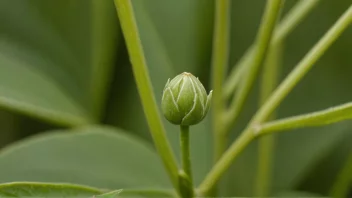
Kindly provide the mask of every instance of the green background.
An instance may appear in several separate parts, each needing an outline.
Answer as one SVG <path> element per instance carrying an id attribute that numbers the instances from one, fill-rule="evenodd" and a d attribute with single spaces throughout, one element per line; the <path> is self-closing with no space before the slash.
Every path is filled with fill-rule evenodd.
<path id="1" fill-rule="evenodd" d="M 71 182 L 97 187 L 114 189 L 129 188 L 170 188 L 170 183 L 154 150 L 140 103 L 128 56 L 112 0 L 0 0 L 0 148 L 0 182 L 24 181 Z M 184 71 L 190 72 L 199 77 L 209 91 L 214 1 L 210 0 L 132 0 L 138 26 L 156 98 L 159 104 L 162 90 L 167 80 Z M 352 152 L 352 121 L 346 121 L 331 126 L 292 131 L 278 134 L 275 148 L 271 194 L 277 194 L 290 191 L 304 191 L 327 196 L 339 172 Z M 351 55 L 352 31 L 350 26 L 285 100 L 278 110 L 278 117 L 285 117 L 318 110 L 351 101 L 352 97 L 351 87 L 352 61 Z M 280 80 L 284 78 L 296 64 L 347 8 L 351 4 L 350 0 L 321 0 L 317 7 L 288 37 L 283 44 L 283 59 Z M 229 69 L 235 64 L 254 40 L 263 10 L 265 1 L 249 0 L 233 0 L 231 10 L 231 47 Z M 244 151 L 227 172 L 219 188 L 222 196 L 253 196 L 257 161 L 257 140 Z M 202 123 L 192 128 L 192 156 L 195 181 L 198 185 L 212 166 L 212 138 L 209 115 Z M 231 133 L 230 143 L 235 138 L 258 107 L 258 89 L 254 88 L 237 125 Z M 178 128 L 163 119 L 174 151 L 178 152 Z M 293 6 L 296 0 L 287 0 L 283 15 Z"/>

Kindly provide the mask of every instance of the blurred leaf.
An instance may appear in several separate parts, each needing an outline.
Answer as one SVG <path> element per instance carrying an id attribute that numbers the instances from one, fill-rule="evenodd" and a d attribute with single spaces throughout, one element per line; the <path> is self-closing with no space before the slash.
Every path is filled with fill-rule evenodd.
<path id="1" fill-rule="evenodd" d="M 123 197 L 144 198 L 169 198 L 176 197 L 174 191 L 167 190 L 163 190 L 159 189 L 160 190 L 143 189 L 137 190 L 139 189 L 134 190 L 128 189 L 124 189 L 119 195 L 119 197 Z"/>
<path id="2" fill-rule="evenodd" d="M 23 182 L 16 182 L 12 183 L 0 184 L 0 197 L 45 197 L 86 197 L 95 195 L 103 193 L 99 190 L 94 188 L 83 186 L 71 184 L 63 184 L 45 183 Z"/>
<path id="3" fill-rule="evenodd" d="M 126 135 L 123 131 L 106 127 L 96 127 L 92 126 L 79 129 L 72 130 L 48 132 L 42 135 L 38 135 L 17 143 L 4 149 L 0 154 L 0 182 L 29 181 L 54 182 L 75 183 L 79 184 L 112 189 L 151 187 L 169 187 L 170 184 L 159 159 L 153 150 L 143 142 L 130 136 Z"/>
<path id="4" fill-rule="evenodd" d="M 16 133 L 15 135 L 16 128 L 16 124 L 15 126 L 16 120 L 16 116 L 6 111 L 4 111 L 0 110 L 0 124 L 1 128 L 0 139 L 0 148 L 1 148 L 5 145 L 15 140 L 16 138 Z"/>
<path id="5" fill-rule="evenodd" d="M 119 194 L 123 191 L 121 190 L 117 190 L 110 192 L 99 195 L 94 197 L 95 198 L 95 197 L 98 198 L 114 198 L 119 197 Z"/>
<path id="6" fill-rule="evenodd" d="M 87 123 L 97 119 L 101 110 L 103 103 L 108 75 L 112 67 L 111 61 L 115 44 L 117 29 L 116 17 L 112 1 L 89 1 L 83 0 L 71 1 L 67 0 L 50 2 L 43 0 L 24 1 L 19 0 L 0 1 L 0 60 L 0 106 L 62 125 L 77 125 Z"/>
<path id="7" fill-rule="evenodd" d="M 47 123 L 39 122 L 38 120 L 8 111 L 2 110 L 0 110 L 0 131 L 1 129 L 0 136 L 0 149 L 2 148 L 8 144 L 15 141 L 28 136 L 34 134 L 54 128 L 53 126 Z"/>
<path id="8" fill-rule="evenodd" d="M 190 1 L 186 0 L 172 1 L 149 1 L 137 0 L 132 2 L 134 7 L 138 25 L 141 32 L 142 42 L 145 47 L 146 56 L 151 72 L 152 77 L 157 77 L 158 72 L 165 67 L 161 59 L 167 60 L 177 74 L 186 71 L 196 74 L 200 73 L 208 75 L 207 70 L 209 63 L 209 55 L 211 51 L 211 42 L 213 15 L 213 2 L 209 0 L 196 0 Z M 159 52 L 161 52 L 163 57 L 159 59 Z M 204 77 L 198 74 L 197 76 Z M 168 78 L 166 75 L 164 78 Z"/>
<path id="9" fill-rule="evenodd" d="M 343 174 L 342 171 L 344 167 L 349 166 L 352 174 L 352 166 L 347 165 L 350 157 L 352 160 L 352 147 L 351 143 L 352 137 L 352 133 L 350 132 L 342 137 L 335 146 L 320 159 L 312 166 L 309 169 L 302 179 L 299 183 L 298 189 L 304 191 L 310 190 L 309 191 L 321 194 L 327 195 L 331 195 L 332 189 L 337 187 L 338 181 L 342 175 L 348 178 L 348 174 Z"/>
<path id="10" fill-rule="evenodd" d="M 300 197 L 311 197 L 318 198 L 318 197 L 320 198 L 325 197 L 317 194 L 316 194 L 308 192 L 300 191 L 286 191 L 288 192 L 284 192 L 278 193 L 274 196 L 279 197 L 295 198 Z"/>

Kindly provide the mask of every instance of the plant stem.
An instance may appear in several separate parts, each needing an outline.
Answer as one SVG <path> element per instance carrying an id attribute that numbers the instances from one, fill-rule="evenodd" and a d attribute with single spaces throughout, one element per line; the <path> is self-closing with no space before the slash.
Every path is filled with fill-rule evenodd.
<path id="1" fill-rule="evenodd" d="M 263 17 L 256 40 L 256 44 L 254 52 L 254 56 L 249 65 L 240 87 L 237 93 L 230 106 L 225 118 L 225 128 L 226 134 L 233 125 L 243 107 L 244 103 L 255 80 L 259 69 L 265 58 L 267 51 L 269 45 L 272 38 L 272 34 L 276 24 L 282 5 L 283 0 L 268 0 L 266 6 Z"/>
<path id="2" fill-rule="evenodd" d="M 230 20 L 230 0 L 216 0 L 215 3 L 215 17 L 214 36 L 213 41 L 212 64 L 212 69 L 213 73 L 212 82 L 212 86 L 214 91 L 212 100 L 213 102 L 213 108 L 212 121 L 214 140 L 214 161 L 218 160 L 226 147 L 224 144 L 222 137 L 222 114 L 224 110 L 224 104 L 222 91 L 226 68 L 228 63 L 229 48 Z"/>
<path id="3" fill-rule="evenodd" d="M 259 141 L 258 150 L 258 159 L 257 172 L 255 186 L 255 196 L 260 197 L 267 197 L 270 193 L 271 182 L 272 166 L 272 162 L 274 154 L 275 143 L 275 139 L 276 139 L 273 135 L 270 135 L 266 136 L 260 137 Z"/>
<path id="4" fill-rule="evenodd" d="M 261 197 L 265 197 L 269 195 L 270 182 L 272 163 L 272 161 L 274 150 L 275 137 L 272 135 L 268 136 L 264 136 L 259 139 L 258 158 L 258 168 L 257 173 L 256 184 L 255 188 L 256 196 Z M 263 68 L 262 79 L 260 85 L 261 85 L 260 102 L 261 106 L 270 95 L 275 88 L 277 84 L 279 70 L 281 59 L 281 44 L 274 45 L 276 46 L 271 46 Z M 274 116 L 270 117 L 274 119 Z"/>
<path id="5" fill-rule="evenodd" d="M 294 28 L 298 26 L 298 25 L 313 9 L 317 5 L 320 0 L 300 0 L 289 12 L 282 20 L 278 25 L 275 30 L 274 35 L 272 41 L 270 45 L 275 45 L 279 43 L 285 39 Z M 239 62 L 236 66 L 234 66 L 227 80 L 224 85 L 224 100 L 229 99 L 231 95 L 235 90 L 239 83 L 239 79 L 244 73 L 248 67 L 248 65 L 253 58 L 255 54 L 254 53 L 254 45 L 252 45 L 246 52 Z"/>
<path id="6" fill-rule="evenodd" d="M 193 183 L 191 166 L 190 147 L 190 139 L 189 130 L 189 126 L 182 126 L 181 124 L 180 129 L 180 141 L 182 160 L 182 167 L 185 173 L 186 173 L 190 180 L 190 182 L 193 189 Z"/>
<path id="7" fill-rule="evenodd" d="M 203 195 L 207 193 L 226 171 L 239 154 L 254 138 L 258 133 L 261 122 L 265 121 L 268 117 L 304 75 L 329 47 L 349 25 L 352 20 L 352 4 L 348 9 L 338 20 L 323 37 L 313 48 L 280 85 L 271 96 L 259 110 L 253 118 L 245 130 L 241 134 L 237 140 L 233 143 L 211 170 L 199 187 L 199 193 Z"/>
<path id="8" fill-rule="evenodd" d="M 182 166 L 182 170 L 179 171 L 179 187 L 180 195 L 184 198 L 192 198 L 194 195 L 193 179 L 192 174 L 191 160 L 190 151 L 190 143 L 189 126 L 184 126 L 180 125 L 180 146 L 181 152 Z"/>
<path id="9" fill-rule="evenodd" d="M 352 119 L 352 102 L 329 108 L 328 109 L 310 113 L 281 119 L 266 123 L 260 126 L 260 134 L 267 134 L 271 133 L 285 130 L 289 130 L 306 127 L 319 126 L 326 125 L 330 124 L 349 119 Z"/>
<path id="10" fill-rule="evenodd" d="M 295 67 L 275 91 L 263 106 L 261 107 L 252 120 L 252 123 L 260 123 L 266 120 L 274 110 L 276 108 L 295 86 L 313 66 L 316 62 L 334 42 L 350 24 L 352 21 L 352 4 L 347 10 L 318 42 Z"/>
<path id="11" fill-rule="evenodd" d="M 348 192 L 350 189 L 352 181 L 352 153 L 348 158 L 346 163 L 345 164 L 342 168 L 341 172 L 339 173 L 336 181 L 334 184 L 330 193 L 330 196 L 336 198 L 341 198 L 348 197 Z"/>
<path id="12" fill-rule="evenodd" d="M 139 33 L 134 16 L 131 0 L 115 0 L 115 4 L 123 33 L 132 64 L 132 68 L 143 107 L 143 108 L 154 143 L 175 189 L 178 189 L 178 170 L 175 158 L 166 136 L 165 130 L 158 111 L 158 107 L 154 98 L 152 85 L 149 76 L 141 42 L 140 40 Z"/>

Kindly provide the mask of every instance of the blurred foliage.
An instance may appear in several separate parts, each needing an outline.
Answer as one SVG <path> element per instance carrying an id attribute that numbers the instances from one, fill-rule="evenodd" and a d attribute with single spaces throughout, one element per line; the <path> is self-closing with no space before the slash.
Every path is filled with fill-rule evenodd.
<path id="1" fill-rule="evenodd" d="M 57 182 L 73 182 L 105 188 L 136 188 L 147 187 L 151 183 L 156 187 L 170 187 L 162 167 L 154 151 L 144 150 L 137 142 L 145 141 L 150 144 L 151 140 L 138 96 L 123 39 L 118 29 L 118 22 L 112 0 L 99 1 L 93 0 L 0 0 L 0 147 L 17 142 L 0 152 L 0 182 L 21 180 Z M 179 0 L 175 1 L 149 0 L 132 0 L 157 101 L 160 102 L 162 89 L 168 79 L 183 71 L 193 72 L 205 85 L 209 85 L 213 19 L 213 0 Z M 327 195 L 347 157 L 352 152 L 351 137 L 352 124 L 350 120 L 332 126 L 299 130 L 279 134 L 276 147 L 271 190 L 272 194 L 289 194 L 280 192 L 299 190 L 323 195 Z M 351 101 L 352 94 L 350 90 L 352 67 L 351 51 L 352 41 L 351 26 L 323 57 L 314 68 L 293 91 L 279 108 L 278 117 L 284 117 L 314 111 Z M 293 32 L 284 44 L 282 79 L 347 8 L 351 4 L 350 0 L 322 0 L 315 10 Z M 234 65 L 254 39 L 259 24 L 265 1 L 239 0 L 232 1 L 231 46 L 230 68 Z M 238 158 L 226 175 L 220 187 L 221 196 L 252 196 L 255 179 L 257 144 L 255 140 Z M 192 128 L 192 155 L 195 183 L 199 183 L 212 166 L 212 136 L 209 116 L 201 124 Z M 229 142 L 233 141 L 257 108 L 257 87 L 251 93 L 238 125 L 234 129 Z M 178 153 L 178 128 L 164 121 L 174 151 Z M 96 123 L 111 125 L 118 129 L 112 129 L 99 126 L 51 132 L 57 129 L 89 125 Z M 287 0 L 283 15 L 293 6 L 296 0 Z M 16 141 L 37 133 L 43 133 L 28 140 Z"/>

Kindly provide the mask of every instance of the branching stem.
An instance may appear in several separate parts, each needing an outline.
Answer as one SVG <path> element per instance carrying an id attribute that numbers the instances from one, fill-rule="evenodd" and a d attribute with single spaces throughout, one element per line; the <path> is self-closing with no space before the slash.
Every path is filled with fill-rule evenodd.
<path id="1" fill-rule="evenodd" d="M 224 154 L 209 173 L 201 184 L 198 190 L 200 194 L 205 195 L 226 171 L 239 154 L 254 138 L 260 132 L 261 124 L 268 119 L 271 114 L 294 87 L 303 77 L 315 63 L 351 23 L 352 21 L 352 4 L 347 10 L 328 31 L 297 65 L 294 70 L 290 73 L 259 110 L 252 119 L 247 128 L 243 131 L 239 137 Z"/>

